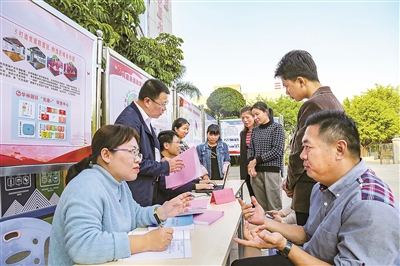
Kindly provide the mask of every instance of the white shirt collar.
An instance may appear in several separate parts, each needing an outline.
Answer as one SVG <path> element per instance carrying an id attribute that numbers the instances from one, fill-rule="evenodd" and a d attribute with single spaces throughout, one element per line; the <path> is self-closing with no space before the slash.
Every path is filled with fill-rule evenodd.
<path id="1" fill-rule="evenodd" d="M 134 102 L 141 114 L 143 119 L 145 122 L 147 126 L 151 133 L 151 124 L 152 118 L 148 116 L 146 112 L 144 111 L 142 107 L 135 102 Z"/>

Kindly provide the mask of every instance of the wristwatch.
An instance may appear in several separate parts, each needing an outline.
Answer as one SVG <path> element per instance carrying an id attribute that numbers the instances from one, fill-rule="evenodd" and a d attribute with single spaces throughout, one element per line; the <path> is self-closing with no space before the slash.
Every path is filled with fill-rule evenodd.
<path id="1" fill-rule="evenodd" d="M 160 207 L 158 205 L 154 210 L 154 216 L 155 218 L 159 224 L 165 222 L 165 220 L 163 220 L 160 218 L 159 217 L 157 213 L 157 209 Z"/>
<path id="2" fill-rule="evenodd" d="M 290 239 L 286 239 L 287 241 L 284 249 L 281 251 L 278 250 L 277 253 L 281 256 L 285 258 L 288 258 L 288 255 L 291 250 L 292 246 L 292 243 Z"/>

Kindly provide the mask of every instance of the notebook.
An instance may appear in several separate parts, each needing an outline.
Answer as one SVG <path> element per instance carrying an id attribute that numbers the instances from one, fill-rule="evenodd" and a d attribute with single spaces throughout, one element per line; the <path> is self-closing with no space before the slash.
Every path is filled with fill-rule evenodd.
<path id="1" fill-rule="evenodd" d="M 194 215 L 193 219 L 195 224 L 208 225 L 212 224 L 213 223 L 224 215 L 224 211 L 212 210 L 204 210 L 204 213 Z"/>
<path id="2" fill-rule="evenodd" d="M 224 181 L 222 185 L 217 185 L 219 186 L 214 187 L 214 189 L 210 190 L 195 190 L 196 193 L 211 193 L 216 190 L 219 190 L 224 189 L 227 178 L 229 172 L 230 166 L 230 164 L 229 164 L 225 173 L 224 177 Z"/>

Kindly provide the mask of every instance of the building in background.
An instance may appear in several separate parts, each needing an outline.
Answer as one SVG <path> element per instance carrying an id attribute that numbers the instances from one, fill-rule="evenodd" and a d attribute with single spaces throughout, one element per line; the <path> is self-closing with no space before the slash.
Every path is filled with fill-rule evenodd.
<path id="1" fill-rule="evenodd" d="M 140 20 L 140 25 L 142 32 L 142 36 L 149 38 L 155 38 L 161 33 L 167 33 L 172 34 L 172 17 L 171 0 L 145 0 L 146 9 L 145 13 L 139 16 Z"/>

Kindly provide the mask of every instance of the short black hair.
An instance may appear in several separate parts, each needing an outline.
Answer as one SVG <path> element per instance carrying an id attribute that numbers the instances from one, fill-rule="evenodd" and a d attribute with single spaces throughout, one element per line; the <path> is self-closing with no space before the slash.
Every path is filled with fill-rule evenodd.
<path id="1" fill-rule="evenodd" d="M 162 92 L 164 92 L 169 95 L 170 91 L 166 85 L 161 81 L 156 79 L 150 79 L 146 81 L 145 81 L 140 90 L 138 97 L 138 99 L 143 101 L 145 97 L 147 97 L 153 100 L 157 99 Z"/>
<path id="2" fill-rule="evenodd" d="M 168 143 L 171 144 L 175 135 L 176 136 L 178 137 L 178 135 L 175 131 L 171 130 L 163 130 L 158 134 L 158 138 L 160 145 L 160 151 L 163 151 L 164 149 L 164 143 Z"/>
<path id="3" fill-rule="evenodd" d="M 317 71 L 317 67 L 310 53 L 306 51 L 300 50 L 292 50 L 283 56 L 279 63 L 278 63 L 277 67 L 275 71 L 275 78 L 279 77 L 288 80 L 295 81 L 299 77 L 303 77 L 311 81 L 319 81 Z"/>
<path id="4" fill-rule="evenodd" d="M 183 118 L 178 118 L 173 122 L 172 126 L 172 130 L 175 130 L 175 128 L 179 129 L 181 127 L 186 124 L 188 124 L 190 127 L 190 124 L 187 119 Z"/>
<path id="5" fill-rule="evenodd" d="M 212 124 L 210 125 L 209 125 L 207 129 L 207 133 L 208 133 L 216 135 L 220 135 L 220 127 L 216 124 Z"/>
<path id="6" fill-rule="evenodd" d="M 306 122 L 306 126 L 314 125 L 319 126 L 318 132 L 320 137 L 324 142 L 328 144 L 332 144 L 336 141 L 341 140 L 346 140 L 349 152 L 353 157 L 358 158 L 360 157 L 360 142 L 359 133 L 356 124 L 353 119 L 346 115 L 344 111 L 330 110 L 325 110 L 316 113 L 307 118 Z"/>

